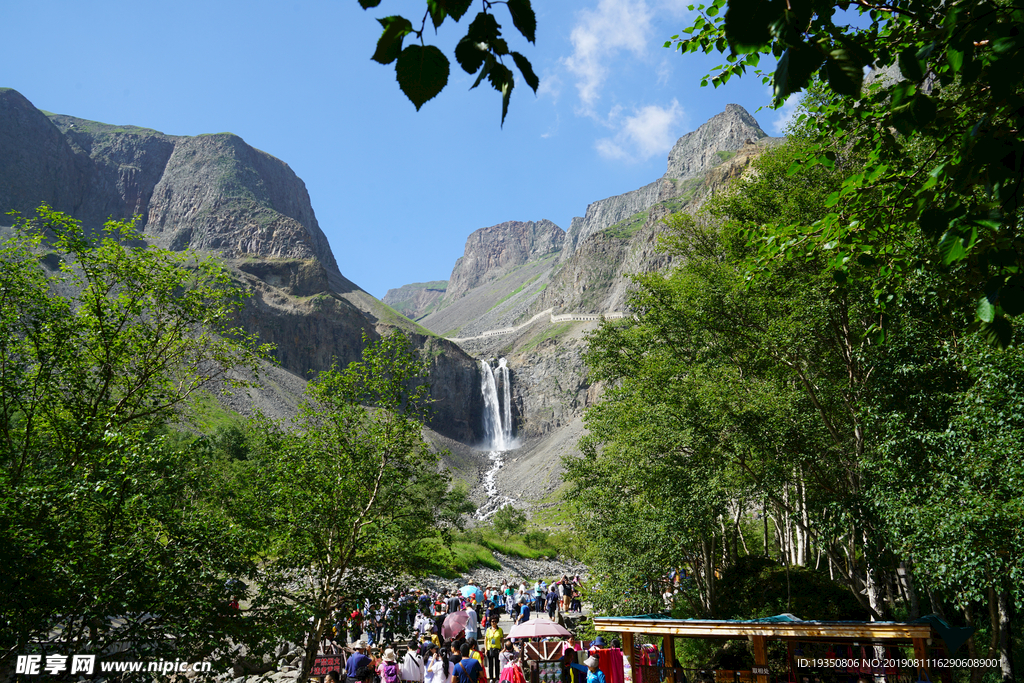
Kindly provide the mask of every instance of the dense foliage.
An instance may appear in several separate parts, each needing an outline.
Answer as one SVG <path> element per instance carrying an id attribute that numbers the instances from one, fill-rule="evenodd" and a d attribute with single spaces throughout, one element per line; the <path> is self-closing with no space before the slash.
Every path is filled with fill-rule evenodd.
<path id="1" fill-rule="evenodd" d="M 195 449 L 173 447 L 157 432 L 191 396 L 221 380 L 231 367 L 254 368 L 263 350 L 231 325 L 240 301 L 223 270 L 211 261 L 145 247 L 130 224 L 109 221 L 98 235 L 87 235 L 69 217 L 42 207 L 36 221 L 22 221 L 16 234 L 0 246 L 0 586 L 0 667 L 58 628 L 62 648 L 74 652 L 98 652 L 118 641 L 148 642 L 155 656 L 170 653 L 211 656 L 210 634 L 232 633 L 237 622 L 228 611 L 225 578 L 252 570 L 246 538 L 223 515 L 209 487 L 210 467 Z"/>
<path id="2" fill-rule="evenodd" d="M 858 170 L 852 162 L 830 169 L 820 164 L 791 175 L 792 162 L 806 153 L 807 141 L 797 140 L 764 153 L 748 175 L 714 198 L 700 214 L 671 216 L 665 246 L 677 264 L 669 271 L 638 276 L 630 304 L 636 317 L 606 323 L 591 337 L 587 360 L 594 380 L 608 383 L 604 399 L 587 412 L 583 456 L 565 462 L 595 582 L 590 591 L 602 613 L 634 614 L 661 609 L 671 569 L 685 574 L 673 599 L 675 612 L 688 616 L 735 617 L 736 597 L 723 591 L 722 578 L 756 554 L 780 567 L 814 568 L 820 581 L 842 584 L 862 614 L 876 618 L 913 617 L 935 610 L 975 624 L 977 608 L 991 611 L 992 657 L 1005 656 L 1008 673 L 1012 614 L 1024 595 L 1024 480 L 1021 476 L 1021 419 L 1015 411 L 1019 366 L 1016 350 L 1001 352 L 963 332 L 967 321 L 944 296 L 941 276 L 922 271 L 905 276 L 898 297 L 880 312 L 869 276 L 874 264 L 848 263 L 846 278 L 836 278 L 828 254 L 808 253 L 804 258 L 763 262 L 756 278 L 747 277 L 758 253 L 748 236 L 783 222 L 813 222 L 828 210 L 824 200 Z M 926 259 L 935 248 L 924 238 L 913 247 Z"/>
<path id="3" fill-rule="evenodd" d="M 452 489 L 422 434 L 428 395 L 422 361 L 400 333 L 366 344 L 361 362 L 323 373 L 309 384 L 298 416 L 289 430 L 263 419 L 224 424 L 212 434 L 200 435 L 189 419 L 241 370 L 256 376 L 267 350 L 234 326 L 242 295 L 215 261 L 147 246 L 132 225 L 112 220 L 92 235 L 68 217 L 45 207 L 0 244 L 0 606 L 0 672 L 10 669 L 16 656 L 32 653 L 109 655 L 113 651 L 131 659 L 208 661 L 221 673 L 237 662 L 240 644 L 255 662 L 282 641 L 303 642 L 311 661 L 330 613 L 340 603 L 379 595 L 401 575 L 440 569 L 451 563 L 447 534 L 467 508 L 464 490 Z"/>
<path id="4" fill-rule="evenodd" d="M 816 145 L 796 166 L 821 163 L 830 167 L 852 154 L 863 164 L 824 200 L 834 210 L 812 219 L 773 222 L 752 239 L 761 249 L 758 267 L 773 259 L 828 254 L 830 267 L 839 274 L 858 273 L 865 283 L 871 283 L 876 303 L 883 308 L 902 294 L 904 282 L 922 272 L 944 274 L 945 297 L 972 315 L 984 336 L 1004 347 L 1012 340 L 1009 318 L 1024 312 L 1024 277 L 1020 227 L 1024 182 L 1024 87 L 1024 8 L 1013 3 L 976 0 L 932 3 L 921 0 L 801 0 L 784 2 L 756 0 L 716 0 L 699 8 L 697 20 L 668 43 L 683 52 L 727 52 L 729 61 L 703 81 L 716 87 L 758 65 L 762 56 L 778 57 L 776 70 L 762 79 L 773 86 L 776 105 L 817 82 L 828 84 L 804 115 Z M 919 233 L 936 249 L 918 249 Z M 863 74 L 868 65 L 876 71 L 867 83 Z M 848 269 L 853 262 L 867 267 Z"/>

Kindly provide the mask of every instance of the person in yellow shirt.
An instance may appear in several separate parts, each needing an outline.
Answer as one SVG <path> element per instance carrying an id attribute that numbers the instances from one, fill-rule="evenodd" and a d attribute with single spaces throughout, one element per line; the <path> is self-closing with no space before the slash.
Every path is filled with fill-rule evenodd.
<path id="1" fill-rule="evenodd" d="M 480 652 L 476 639 L 472 639 L 467 641 L 469 648 L 469 657 L 476 660 L 480 665 L 480 675 L 477 683 L 488 683 L 489 679 L 484 662 L 484 656 L 482 652 Z"/>
<path id="2" fill-rule="evenodd" d="M 497 681 L 500 676 L 500 671 L 499 656 L 504 638 L 503 630 L 498 626 L 498 617 L 492 617 L 485 632 L 484 644 L 487 655 L 487 663 L 488 677 L 493 681 Z"/>

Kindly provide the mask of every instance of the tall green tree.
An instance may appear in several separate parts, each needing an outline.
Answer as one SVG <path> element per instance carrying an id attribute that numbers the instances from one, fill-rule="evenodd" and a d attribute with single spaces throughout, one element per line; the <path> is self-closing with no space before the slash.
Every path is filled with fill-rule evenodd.
<path id="1" fill-rule="evenodd" d="M 777 57 L 775 72 L 761 75 L 773 87 L 776 106 L 815 82 L 826 83 L 830 96 L 818 99 L 805 117 L 818 146 L 802 163 L 832 165 L 850 152 L 863 158 L 864 169 L 848 176 L 827 201 L 827 207 L 844 207 L 813 220 L 771 225 L 757 242 L 762 247 L 762 260 L 819 253 L 831 254 L 832 266 L 840 271 L 850 261 L 869 259 L 875 267 L 861 272 L 865 282 L 876 282 L 875 297 L 884 308 L 899 291 L 902 280 L 914 272 L 949 273 L 947 297 L 976 314 L 976 328 L 1003 347 L 1012 341 L 1008 318 L 1024 312 L 1024 278 L 1019 246 L 1024 173 L 1024 145 L 1019 134 L 1024 110 L 1024 40 L 1019 31 L 1024 9 L 1012 3 L 968 0 L 937 4 L 916 0 L 767 2 L 760 0 L 717 0 L 699 7 L 696 21 L 667 43 L 685 54 L 699 51 L 727 54 L 727 62 L 703 80 L 717 87 L 759 65 L 761 57 Z M 937 249 L 925 251 L 914 248 L 920 234 Z M 869 66 L 884 75 L 866 83 L 863 70 Z"/>
<path id="2" fill-rule="evenodd" d="M 34 221 L 20 220 L 17 231 L 0 245 L 0 584 L 0 668 L 37 641 L 47 641 L 57 630 L 60 651 L 99 653 L 114 642 L 147 643 L 155 654 L 213 656 L 214 643 L 239 625 L 227 609 L 224 578 L 251 570 L 244 535 L 224 517 L 210 489 L 209 470 L 194 451 L 171 448 L 155 435 L 196 392 L 213 387 L 232 367 L 254 368 L 265 350 L 233 326 L 241 302 L 225 271 L 213 261 L 147 247 L 132 225 L 114 220 L 88 235 L 74 219 L 43 206 Z"/>
<path id="3" fill-rule="evenodd" d="M 990 657 L 1001 657 L 1003 679 L 1014 677 L 1011 653 L 1021 551 L 1017 532 L 1023 495 L 1017 462 L 1016 351 L 999 352 L 962 332 L 967 323 L 945 295 L 943 276 L 923 271 L 907 275 L 895 300 L 881 313 L 861 269 L 874 265 L 856 260 L 837 272 L 823 255 L 767 262 L 758 276 L 749 280 L 750 261 L 758 256 L 747 237 L 775 219 L 812 218 L 824 210 L 820 201 L 856 169 L 815 167 L 790 175 L 791 160 L 802 151 L 792 144 L 765 154 L 747 177 L 715 197 L 704 214 L 671 218 L 668 248 L 679 258 L 673 271 L 640 276 L 630 302 L 636 317 L 606 324 L 591 339 L 587 360 L 595 378 L 611 384 L 601 403 L 588 411 L 584 457 L 566 463 L 582 525 L 601 555 L 628 558 L 619 564 L 597 562 L 599 581 L 638 596 L 667 570 L 681 564 L 692 571 L 689 614 L 716 614 L 715 574 L 693 559 L 707 539 L 721 551 L 706 553 L 713 571 L 735 563 L 737 541 L 752 553 L 732 515 L 756 505 L 764 516 L 764 553 L 791 565 L 817 565 L 844 584 L 874 618 L 917 614 L 925 592 L 936 610 L 951 602 L 965 621 L 977 623 L 974 608 L 987 605 L 992 618 Z M 916 248 L 926 253 L 934 248 L 922 239 Z"/>
<path id="4" fill-rule="evenodd" d="M 267 558 L 259 579 L 261 590 L 253 604 L 254 611 L 275 614 L 291 627 L 290 636 L 304 644 L 306 653 L 301 681 L 306 677 L 335 607 L 383 592 L 396 585 L 401 574 L 424 572 L 443 552 L 444 533 L 456 523 L 446 512 L 452 509 L 447 474 L 439 469 L 439 455 L 423 440 L 423 424 L 429 407 L 424 364 L 403 334 L 395 333 L 365 347 L 361 361 L 322 373 L 308 385 L 298 416 L 290 430 L 268 423 L 261 428 L 264 435 L 255 445 L 244 483 L 251 495 L 239 502 L 250 523 L 263 530 L 269 540 Z"/>
<path id="5" fill-rule="evenodd" d="M 507 504 L 498 509 L 495 513 L 492 519 L 492 524 L 495 530 L 506 537 L 511 534 L 517 534 L 525 531 L 527 520 L 525 512 L 509 504 Z"/>

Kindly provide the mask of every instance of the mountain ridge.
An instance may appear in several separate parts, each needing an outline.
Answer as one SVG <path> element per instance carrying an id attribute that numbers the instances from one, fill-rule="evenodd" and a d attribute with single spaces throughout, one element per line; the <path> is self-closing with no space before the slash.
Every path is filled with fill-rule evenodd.
<path id="1" fill-rule="evenodd" d="M 45 114 L 14 89 L 0 89 L 0 226 L 14 223 L 6 214 L 12 210 L 31 217 L 42 202 L 81 221 L 86 230 L 96 230 L 108 219 L 131 220 L 138 215 L 138 226 L 149 242 L 174 250 L 192 249 L 221 258 L 237 283 L 250 292 L 239 319 L 245 329 L 276 345 L 276 362 L 303 380 L 337 363 L 342 367 L 359 358 L 366 342 L 396 329 L 405 331 L 430 359 L 434 416 L 430 425 L 446 436 L 468 442 L 480 439 L 482 407 L 478 364 L 456 345 L 437 337 L 362 290 L 341 274 L 329 243 L 317 221 L 305 185 L 285 162 L 250 146 L 231 133 L 176 137 L 138 126 L 116 126 L 58 114 Z"/>

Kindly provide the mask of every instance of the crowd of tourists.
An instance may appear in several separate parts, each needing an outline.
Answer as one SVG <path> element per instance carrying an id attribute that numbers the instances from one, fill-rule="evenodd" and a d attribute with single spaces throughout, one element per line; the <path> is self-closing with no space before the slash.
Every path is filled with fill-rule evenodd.
<path id="1" fill-rule="evenodd" d="M 580 577 L 564 576 L 549 584 L 542 579 L 532 584 L 503 581 L 500 586 L 472 587 L 444 592 L 414 590 L 397 592 L 388 599 L 374 604 L 369 601 L 355 609 L 339 606 L 332 616 L 322 647 L 324 653 L 339 654 L 351 649 L 344 671 L 333 672 L 327 680 L 345 680 L 351 683 L 497 683 L 504 669 L 519 659 L 520 653 L 499 624 L 501 614 L 508 614 L 514 625 L 529 621 L 532 613 L 546 612 L 553 620 L 558 613 L 580 610 Z M 405 653 L 399 662 L 397 639 L 408 640 Z"/>
<path id="2" fill-rule="evenodd" d="M 504 638 L 495 617 L 485 634 L 486 660 L 475 639 L 468 639 L 462 634 L 440 646 L 432 640 L 420 640 L 413 636 L 401 662 L 394 648 L 386 648 L 380 654 L 370 649 L 365 641 L 357 641 L 352 648 L 353 652 L 346 658 L 344 670 L 331 671 L 323 679 L 328 683 L 496 683 L 526 683 L 519 663 L 522 656 L 521 645 L 515 645 L 511 639 Z M 604 674 L 599 668 L 598 647 L 604 643 L 595 643 L 594 651 L 588 652 L 567 648 L 561 657 L 562 671 L 561 683 L 607 683 Z M 576 663 L 578 655 L 586 658 L 582 667 Z M 621 676 L 611 683 L 622 683 Z M 577 669 L 583 670 L 582 675 L 577 674 Z"/>
<path id="3" fill-rule="evenodd" d="M 580 611 L 580 578 L 564 576 L 549 584 L 542 579 L 529 586 L 524 580 L 516 584 L 504 580 L 500 586 L 480 587 L 473 591 L 430 592 L 425 590 L 400 591 L 375 604 L 368 600 L 355 609 L 339 607 L 332 616 L 329 630 L 325 637 L 329 644 L 337 646 L 364 640 L 370 649 L 394 641 L 396 637 L 441 638 L 444 619 L 454 612 L 467 610 L 466 634 L 475 639 L 481 624 L 488 624 L 492 618 L 506 613 L 515 625 L 527 621 L 531 614 L 547 613 L 552 620 L 561 612 Z"/>

